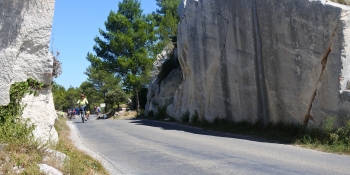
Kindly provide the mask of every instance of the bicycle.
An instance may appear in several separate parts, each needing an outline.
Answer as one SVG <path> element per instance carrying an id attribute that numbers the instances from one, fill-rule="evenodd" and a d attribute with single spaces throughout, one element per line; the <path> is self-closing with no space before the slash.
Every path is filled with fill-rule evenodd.
<path id="1" fill-rule="evenodd" d="M 84 109 L 85 107 L 84 106 L 80 106 L 79 109 L 79 115 L 81 116 L 82 122 L 83 124 L 84 122 L 85 120 L 86 122 L 85 117 L 85 113 Z"/>
<path id="2" fill-rule="evenodd" d="M 73 111 L 69 111 L 67 116 L 69 120 L 75 119 L 75 111 L 71 110 Z"/>

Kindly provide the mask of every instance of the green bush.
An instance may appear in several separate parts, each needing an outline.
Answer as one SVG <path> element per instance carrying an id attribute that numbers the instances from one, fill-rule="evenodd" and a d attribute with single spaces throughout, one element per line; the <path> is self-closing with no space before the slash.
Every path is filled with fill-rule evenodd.
<path id="1" fill-rule="evenodd" d="M 181 120 L 181 121 L 185 123 L 189 122 L 189 120 L 190 114 L 188 110 L 182 115 Z"/>
<path id="2" fill-rule="evenodd" d="M 325 140 L 328 144 L 333 145 L 341 145 L 350 146 L 350 120 L 346 122 L 344 126 L 339 127 L 335 128 L 334 125 L 335 121 L 335 117 L 333 117 L 326 120 L 326 127 L 324 131 L 323 135 L 326 135 Z"/>
<path id="3" fill-rule="evenodd" d="M 10 89 L 10 103 L 6 106 L 0 106 L 0 142 L 16 143 L 20 143 L 29 141 L 33 139 L 32 131 L 35 129 L 35 125 L 29 124 L 29 120 L 23 120 L 21 116 L 23 110 L 25 106 L 21 106 L 20 103 L 23 97 L 27 94 L 32 94 L 37 95 L 38 91 L 44 87 L 44 83 L 39 83 L 32 79 L 29 79 L 25 82 L 14 83 Z"/>
<path id="4" fill-rule="evenodd" d="M 164 119 L 169 117 L 166 112 L 166 106 L 162 106 L 164 107 L 158 107 L 158 111 L 154 117 L 155 120 L 159 120 Z"/>
<path id="5" fill-rule="evenodd" d="M 199 116 L 197 110 L 195 110 L 195 114 L 193 115 L 192 115 L 191 119 L 191 123 L 197 123 L 199 118 Z"/>
<path id="6" fill-rule="evenodd" d="M 152 109 L 151 111 L 148 112 L 148 117 L 154 117 L 154 113 Z"/>
<path id="7" fill-rule="evenodd" d="M 170 117 L 170 122 L 176 122 L 177 121 L 174 117 Z"/>

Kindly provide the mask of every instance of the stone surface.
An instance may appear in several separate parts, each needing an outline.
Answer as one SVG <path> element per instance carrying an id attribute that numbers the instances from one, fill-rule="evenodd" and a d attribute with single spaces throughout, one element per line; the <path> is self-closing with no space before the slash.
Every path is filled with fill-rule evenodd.
<path id="1" fill-rule="evenodd" d="M 53 57 L 48 50 L 51 33 L 52 22 L 54 10 L 54 0 L 0 0 L 0 7 L 1 11 L 0 16 L 0 78 L 0 105 L 5 106 L 10 102 L 9 93 L 10 87 L 13 83 L 26 81 L 29 77 L 45 84 L 51 84 L 52 78 L 51 74 L 53 67 Z M 41 91 L 38 97 L 29 96 L 24 98 L 23 102 L 28 104 L 23 113 L 23 118 L 30 118 L 37 126 L 34 135 L 44 141 L 53 140 L 57 140 L 57 134 L 53 126 L 56 116 L 51 93 L 49 89 Z"/>
<path id="2" fill-rule="evenodd" d="M 22 100 L 22 104 L 26 106 L 23 111 L 22 115 L 24 119 L 30 119 L 30 123 L 34 124 L 36 126 L 33 132 L 34 136 L 39 140 L 45 143 L 45 142 L 50 141 L 54 143 L 58 141 L 58 135 L 55 129 L 54 125 L 57 115 L 54 109 L 54 105 L 52 95 L 51 88 L 47 88 L 40 91 L 38 95 L 34 96 L 33 94 L 25 96 Z"/>
<path id="3" fill-rule="evenodd" d="M 145 108 L 145 112 L 146 116 L 151 110 L 155 115 L 157 113 L 159 108 L 163 107 L 167 107 L 173 103 L 174 98 L 174 94 L 181 82 L 181 71 L 179 68 L 175 69 L 169 73 L 168 77 L 166 78 L 159 84 L 159 81 L 158 74 L 160 70 L 163 63 L 168 59 L 178 59 L 176 58 L 170 58 L 170 54 L 171 56 L 174 49 L 174 51 L 178 50 L 174 48 L 173 45 L 171 45 L 167 47 L 161 53 L 157 55 L 157 59 L 154 63 L 153 65 L 153 69 L 151 81 L 148 88 L 147 99 L 148 99 Z"/>
<path id="4" fill-rule="evenodd" d="M 337 122 L 342 123 L 349 111 L 349 92 L 345 89 L 350 79 L 349 45 L 350 41 L 350 11 L 349 7 L 327 1 L 291 0 L 238 0 L 234 1 L 220 0 L 213 1 L 197 0 L 182 0 L 178 10 L 181 21 L 178 27 L 178 54 L 183 79 L 175 91 L 173 103 L 167 106 L 168 114 L 179 119 L 188 109 L 191 117 L 197 109 L 199 116 L 211 121 L 217 117 L 224 118 L 234 121 L 245 121 L 254 122 L 259 120 L 264 123 L 277 122 L 321 125 L 328 117 L 337 117 Z"/>
<path id="5" fill-rule="evenodd" d="M 63 173 L 62 173 L 58 170 L 46 164 L 38 164 L 39 167 L 41 172 L 42 172 L 49 175 L 63 175 Z"/>
<path id="6" fill-rule="evenodd" d="M 65 154 L 55 150 L 49 149 L 48 148 L 45 152 L 45 154 L 43 158 L 43 162 L 46 162 L 52 160 L 58 163 L 59 165 L 63 167 L 65 162 L 70 160 L 70 158 Z"/>

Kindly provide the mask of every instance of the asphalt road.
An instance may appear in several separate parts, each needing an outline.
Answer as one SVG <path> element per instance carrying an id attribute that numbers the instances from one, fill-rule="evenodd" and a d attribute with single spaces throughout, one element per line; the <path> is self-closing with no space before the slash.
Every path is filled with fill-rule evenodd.
<path id="1" fill-rule="evenodd" d="M 112 174 L 132 174 L 159 175 L 163 174 L 170 175 L 198 174 L 202 175 L 211 174 L 297 174 L 320 174 L 324 175 L 329 174 L 350 174 L 350 156 L 332 154 L 288 145 L 272 143 L 256 140 L 246 137 L 207 131 L 200 129 L 176 124 L 146 120 L 120 120 L 106 119 L 96 120 L 96 116 L 92 115 L 90 120 L 84 123 L 78 118 L 72 121 L 77 129 L 82 143 L 91 150 L 101 156 L 112 165 L 116 171 L 112 171 Z"/>

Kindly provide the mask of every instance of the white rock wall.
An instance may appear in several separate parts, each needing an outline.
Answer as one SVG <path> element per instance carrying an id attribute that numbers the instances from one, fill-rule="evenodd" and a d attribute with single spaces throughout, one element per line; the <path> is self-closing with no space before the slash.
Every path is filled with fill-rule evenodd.
<path id="1" fill-rule="evenodd" d="M 29 77 L 45 84 L 51 84 L 52 78 L 53 58 L 48 49 L 51 34 L 52 22 L 54 11 L 54 0 L 0 0 L 0 62 L 0 105 L 5 106 L 9 103 L 9 91 L 10 87 L 13 83 L 26 81 Z M 55 111 L 50 90 L 46 89 L 41 92 L 37 97 L 28 96 L 23 99 L 23 102 L 28 104 L 23 113 L 23 118 L 31 118 L 37 127 L 35 135 L 44 141 L 53 140 L 57 140 L 57 133 L 53 127 L 55 117 L 57 117 Z"/>
<path id="2" fill-rule="evenodd" d="M 203 116 L 210 121 L 217 117 L 238 121 L 248 121 L 253 122 L 259 120 L 265 123 L 272 122 L 321 124 L 327 117 L 337 117 L 339 122 L 343 121 L 349 112 L 349 93 L 345 88 L 350 79 L 349 48 L 349 33 L 350 11 L 349 7 L 327 1 L 307 0 L 237 0 L 233 1 L 223 0 L 210 1 L 202 0 L 182 0 L 178 10 L 181 20 L 178 29 L 178 52 L 183 78 L 182 83 L 175 92 L 174 103 L 168 106 L 167 110 L 170 115 L 179 118 L 188 110 L 193 114 L 196 109 L 200 117 Z"/>
<path id="3" fill-rule="evenodd" d="M 162 65 L 166 60 L 171 59 L 178 59 L 171 57 L 173 52 L 177 52 L 177 49 L 173 45 L 169 45 L 161 53 L 157 55 L 157 59 L 153 65 L 153 70 L 151 74 L 151 80 L 148 88 L 147 99 L 148 99 L 145 108 L 145 113 L 147 116 L 150 111 L 154 114 L 158 113 L 158 108 L 166 107 L 173 103 L 174 98 L 174 94 L 178 87 L 181 82 L 181 70 L 178 68 L 174 69 L 160 84 L 159 81 L 158 74 L 160 70 Z"/>

